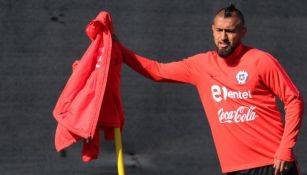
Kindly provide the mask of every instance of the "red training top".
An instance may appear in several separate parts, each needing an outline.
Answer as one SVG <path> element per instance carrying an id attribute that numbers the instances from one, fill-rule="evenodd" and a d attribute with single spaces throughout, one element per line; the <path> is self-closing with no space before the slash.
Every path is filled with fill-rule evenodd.
<path id="1" fill-rule="evenodd" d="M 195 55 L 177 62 L 173 62 L 165 64 L 150 60 L 136 54 L 128 50 L 119 43 L 123 55 L 125 63 L 135 70 L 149 78 L 157 81 L 182 82 L 194 85 L 197 89 L 207 116 L 211 129 L 219 159 L 223 173 L 269 165 L 274 164 L 274 158 L 289 161 L 294 160 L 293 150 L 299 130 L 303 112 L 303 101 L 299 92 L 277 60 L 267 53 L 254 48 L 250 48 L 242 45 L 239 46 L 232 55 L 225 59 L 218 56 L 217 51 L 212 51 Z M 276 96 L 280 98 L 284 104 L 285 114 L 285 123 L 283 123 L 281 116 L 276 103 Z"/>

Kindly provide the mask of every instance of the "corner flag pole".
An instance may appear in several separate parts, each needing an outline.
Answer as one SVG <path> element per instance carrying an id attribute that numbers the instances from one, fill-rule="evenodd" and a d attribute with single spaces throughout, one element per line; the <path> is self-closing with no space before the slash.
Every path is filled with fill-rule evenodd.
<path id="1" fill-rule="evenodd" d="M 120 128 L 114 128 L 115 138 L 115 145 L 116 149 L 117 161 L 118 175 L 125 175 L 124 161 L 123 156 L 122 144 Z"/>

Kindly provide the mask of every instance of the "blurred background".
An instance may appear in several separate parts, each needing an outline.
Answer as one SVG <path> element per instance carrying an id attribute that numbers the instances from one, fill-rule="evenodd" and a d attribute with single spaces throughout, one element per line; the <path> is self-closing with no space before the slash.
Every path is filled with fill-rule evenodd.
<path id="1" fill-rule="evenodd" d="M 184 0 L 131 0 L 127 1 L 91 0 L 84 1 L 80 0 L 0 0 L 0 171 L 2 175 L 117 175 L 114 143 L 102 140 L 100 158 L 87 164 L 81 161 L 81 144 L 77 143 L 67 150 L 66 158 L 62 158 L 54 149 L 54 135 L 56 123 L 52 115 L 53 108 L 71 72 L 72 63 L 81 57 L 90 42 L 84 31 L 86 24 L 102 10 L 111 12 L 117 36 L 125 46 L 139 54 L 162 62 L 175 61 L 195 54 L 213 49 L 211 29 L 212 20 L 217 10 L 229 4 L 226 0 L 205 1 L 199 0 L 188 1 Z M 157 83 L 144 78 L 125 65 L 122 72 L 121 90 L 126 120 L 123 135 L 123 143 L 127 175 L 168 175 L 172 174 L 183 175 L 191 174 L 220 175 L 221 171 L 206 117 L 195 88 L 190 85 Z M 307 1 L 301 0 L 277 1 L 279 0 L 259 1 L 232 0 L 245 16 L 248 32 L 244 42 L 248 45 L 267 51 L 274 55 L 284 67 L 305 98 L 307 94 L 306 86 L 307 68 L 306 56 L 307 26 Z M 295 150 L 303 175 L 307 175 L 306 134 L 306 122 L 303 122 L 298 142 Z"/>

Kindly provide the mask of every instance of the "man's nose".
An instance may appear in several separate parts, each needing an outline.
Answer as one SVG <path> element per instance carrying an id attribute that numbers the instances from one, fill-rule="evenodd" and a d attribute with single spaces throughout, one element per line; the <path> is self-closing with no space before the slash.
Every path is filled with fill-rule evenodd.
<path id="1" fill-rule="evenodd" d="M 227 33 L 224 31 L 222 33 L 221 39 L 224 40 L 228 39 Z"/>

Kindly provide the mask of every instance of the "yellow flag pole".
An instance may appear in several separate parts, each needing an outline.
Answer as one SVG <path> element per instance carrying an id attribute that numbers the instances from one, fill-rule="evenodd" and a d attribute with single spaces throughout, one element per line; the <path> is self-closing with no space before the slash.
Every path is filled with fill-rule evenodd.
<path id="1" fill-rule="evenodd" d="M 116 149 L 117 161 L 118 175 L 125 175 L 124 161 L 123 156 L 122 144 L 120 128 L 114 128 L 115 138 L 115 145 Z"/>

